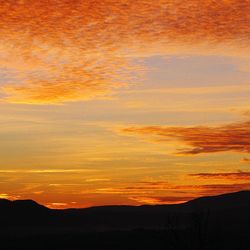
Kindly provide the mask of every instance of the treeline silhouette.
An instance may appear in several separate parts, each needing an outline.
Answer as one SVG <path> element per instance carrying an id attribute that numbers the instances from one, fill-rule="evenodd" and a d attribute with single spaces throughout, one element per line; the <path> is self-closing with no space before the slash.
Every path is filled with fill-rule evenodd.
<path id="1" fill-rule="evenodd" d="M 0 249 L 6 250 L 13 249 L 54 249 L 67 250 L 84 249 L 88 250 L 93 249 L 121 250 L 138 249 L 201 250 L 250 250 L 250 191 L 242 191 L 240 192 L 211 197 L 203 197 L 182 204 L 174 205 L 141 206 L 137 207 L 131 206 L 107 206 L 82 209 L 75 209 L 57 210 L 49 209 L 31 200 L 18 201 L 0 200 Z"/>

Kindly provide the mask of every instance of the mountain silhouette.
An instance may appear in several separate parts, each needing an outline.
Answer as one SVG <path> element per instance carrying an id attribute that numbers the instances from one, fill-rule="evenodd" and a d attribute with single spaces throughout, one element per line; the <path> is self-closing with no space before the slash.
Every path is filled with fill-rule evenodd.
<path id="1" fill-rule="evenodd" d="M 0 199 L 0 210 L 5 209 L 9 209 L 7 210 L 13 209 L 17 211 L 22 211 L 26 212 L 31 211 L 37 211 L 47 209 L 49 209 L 42 205 L 41 205 L 36 202 L 32 200 L 16 200 L 12 201 L 5 199 Z"/>
<path id="2" fill-rule="evenodd" d="M 215 196 L 198 198 L 181 204 L 167 205 L 153 205 L 131 206 L 104 206 L 76 209 L 66 209 L 62 210 L 54 209 L 50 209 L 31 200 L 19 200 L 11 201 L 4 199 L 0 199 L 0 225 L 9 225 L 24 226 L 28 225 L 41 226 L 63 226 L 80 227 L 86 230 L 94 230 L 99 229 L 103 230 L 120 229 L 151 228 L 160 228 L 164 227 L 169 216 L 174 217 L 178 217 L 182 224 L 186 223 L 187 218 L 193 213 L 201 213 L 208 212 L 213 214 L 228 213 L 232 213 L 231 218 L 231 222 L 236 217 L 242 217 L 242 213 L 250 209 L 250 191 L 239 192 Z M 239 214 L 237 211 L 241 211 Z"/>
<path id="3" fill-rule="evenodd" d="M 185 203 L 191 206 L 198 206 L 201 208 L 205 208 L 214 210 L 229 209 L 243 207 L 249 206 L 250 204 L 250 191 L 240 191 L 240 192 L 224 194 L 215 196 L 211 196 L 198 198 Z"/>
<path id="4" fill-rule="evenodd" d="M 46 249 L 53 245 L 53 249 L 160 249 L 205 250 L 209 249 L 249 250 L 250 242 L 250 191 L 239 192 L 208 197 L 202 197 L 181 204 L 167 205 L 115 206 L 104 206 L 76 209 L 50 209 L 31 200 L 21 200 L 11 201 L 4 199 L 0 199 L 0 239 L 2 244 L 6 243 L 4 249 L 34 249 L 34 245 L 37 240 L 44 241 L 46 245 L 36 246 L 36 249 Z"/>

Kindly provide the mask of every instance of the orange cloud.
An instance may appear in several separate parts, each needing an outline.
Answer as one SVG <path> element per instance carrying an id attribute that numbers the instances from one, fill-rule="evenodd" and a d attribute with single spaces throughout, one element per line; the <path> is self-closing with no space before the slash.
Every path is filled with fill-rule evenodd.
<path id="1" fill-rule="evenodd" d="M 0 193 L 0 199 L 6 199 L 13 200 L 21 198 L 19 197 L 21 196 L 17 196 L 4 193 Z"/>
<path id="2" fill-rule="evenodd" d="M 201 43 L 238 44 L 242 47 L 248 47 L 250 35 L 250 0 L 227 0 L 217 1 L 209 0 L 205 1 L 195 0 L 188 1 L 172 0 L 133 0 L 105 0 L 101 1 L 85 0 L 70 1 L 66 0 L 56 1 L 22 0 L 18 1 L 6 0 L 1 2 L 0 19 L 0 69 L 8 69 L 7 80 L 2 85 L 1 91 L 5 96 L 5 100 L 12 102 L 37 103 L 48 103 L 87 99 L 104 95 L 113 88 L 129 83 L 131 66 L 128 59 L 132 56 L 164 53 L 170 46 L 196 46 Z"/>
<path id="3" fill-rule="evenodd" d="M 197 194 L 200 196 L 208 196 L 234 192 L 245 190 L 250 190 L 250 183 L 234 183 L 230 184 L 213 184 L 196 186 Z"/>
<path id="4" fill-rule="evenodd" d="M 174 204 L 181 203 L 185 202 L 194 198 L 195 197 L 188 197 L 172 196 L 154 197 L 144 197 L 138 196 L 140 197 L 132 197 L 128 198 L 130 199 L 137 202 L 141 204 L 147 204 L 151 205 L 162 204 Z"/>
<path id="5" fill-rule="evenodd" d="M 214 179 L 231 180 L 250 180 L 250 172 L 238 171 L 239 172 L 223 173 L 204 173 L 190 174 L 189 176 L 195 177 L 203 179 Z"/>
<path id="6" fill-rule="evenodd" d="M 250 163 L 250 159 L 249 158 L 245 158 L 241 161 L 248 163 Z"/>
<path id="7" fill-rule="evenodd" d="M 217 195 L 225 193 L 235 192 L 245 190 L 250 190 L 250 183 L 232 183 L 230 184 L 212 184 L 190 185 L 171 185 L 165 186 L 165 188 L 160 190 L 165 190 L 166 195 L 160 195 L 162 196 L 157 195 L 157 191 L 153 194 L 148 192 L 149 193 L 131 193 L 134 195 L 128 198 L 141 204 L 148 204 L 152 205 L 159 204 L 175 204 L 185 202 L 199 197 L 206 196 Z M 172 195 L 168 195 L 169 192 Z"/>
<path id="8" fill-rule="evenodd" d="M 237 183 L 205 184 L 183 185 L 176 184 L 172 184 L 165 182 L 160 182 L 154 181 L 156 182 L 137 182 L 132 185 L 108 188 L 97 189 L 95 193 L 108 194 L 134 195 L 129 197 L 161 197 L 157 194 L 162 193 L 171 193 L 171 196 L 163 196 L 169 198 L 161 201 L 165 202 L 176 201 L 176 202 L 180 201 L 187 200 L 193 197 L 197 197 L 201 195 L 217 194 L 242 190 L 250 188 L 250 183 L 246 182 L 242 183 Z M 180 194 L 183 196 L 180 198 Z M 244 180 L 248 180 L 247 178 Z"/>
<path id="9" fill-rule="evenodd" d="M 54 209 L 62 209 L 70 207 L 70 205 L 73 205 L 71 204 L 65 203 L 53 202 L 45 205 L 48 207 Z"/>
<path id="10" fill-rule="evenodd" d="M 212 153 L 232 151 L 236 152 L 245 153 L 250 153 L 250 122 L 246 122 L 242 123 L 238 123 L 221 126 L 213 127 L 206 126 L 186 127 L 166 127 L 162 126 L 140 127 L 132 127 L 121 130 L 126 133 L 137 134 L 149 136 L 156 136 L 158 142 L 163 142 L 168 143 L 171 138 L 173 138 L 185 144 L 190 147 L 187 149 L 180 149 L 177 154 L 191 155 L 195 155 L 203 153 Z"/>

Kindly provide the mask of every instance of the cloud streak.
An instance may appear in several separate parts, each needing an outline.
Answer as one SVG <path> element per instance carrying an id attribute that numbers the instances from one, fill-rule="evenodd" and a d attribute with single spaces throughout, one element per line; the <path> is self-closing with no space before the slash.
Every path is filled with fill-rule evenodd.
<path id="1" fill-rule="evenodd" d="M 250 180 L 250 172 L 238 171 L 238 172 L 220 173 L 201 173 L 191 174 L 188 176 L 195 177 L 196 177 L 200 179 L 204 179 L 227 180 Z"/>
<path id="2" fill-rule="evenodd" d="M 183 185 L 178 185 L 172 184 L 165 182 L 156 182 L 145 182 L 135 183 L 134 186 L 128 186 L 109 188 L 105 188 L 97 190 L 96 193 L 101 194 L 107 194 L 128 196 L 129 200 L 135 201 L 139 204 L 175 204 L 185 202 L 198 197 L 205 196 L 216 195 L 226 193 L 234 192 L 242 190 L 250 190 L 250 182 L 237 183 L 205 184 Z M 230 181 L 234 181 L 239 180 L 231 178 Z M 245 179 L 246 182 L 250 179 Z"/>
<path id="3" fill-rule="evenodd" d="M 21 169 L 23 170 L 18 170 L 12 169 L 14 170 L 4 169 L 0 169 L 0 174 L 13 174 L 11 173 L 20 174 L 65 174 L 72 173 L 70 174 L 77 173 L 75 174 L 82 173 L 94 172 L 97 170 L 91 169 L 41 169 L 27 170 Z"/>
<path id="4" fill-rule="evenodd" d="M 191 200 L 195 197 L 191 197 L 171 196 L 167 196 L 157 197 L 159 196 L 153 197 L 155 196 L 149 197 L 145 197 L 137 196 L 139 197 L 134 196 L 136 197 L 130 197 L 129 199 L 137 202 L 141 204 L 155 205 L 156 204 L 176 204 L 185 202 L 189 200 Z"/>
<path id="5" fill-rule="evenodd" d="M 205 126 L 185 127 L 174 127 L 160 126 L 138 127 L 129 127 L 122 130 L 125 133 L 130 134 L 141 135 L 149 137 L 154 138 L 154 141 L 168 143 L 170 143 L 172 139 L 177 141 L 188 146 L 188 149 L 179 149 L 177 154 L 184 155 L 196 155 L 204 153 L 234 152 L 246 153 L 249 154 L 250 152 L 250 123 L 248 120 L 247 122 L 225 125 L 214 127 Z"/>
<path id="6" fill-rule="evenodd" d="M 0 74 L 3 69 L 9 72 L 6 77 L 6 82 L 2 84 L 1 91 L 5 97 L 5 101 L 27 103 L 51 103 L 89 99 L 106 95 L 111 90 L 129 83 L 131 79 L 131 69 L 133 72 L 135 66 L 131 65 L 128 59 L 138 56 L 148 56 L 154 54 L 163 54 L 173 50 L 173 48 L 195 47 L 199 44 L 209 43 L 216 44 L 236 44 L 241 47 L 249 47 L 250 31 L 250 0 L 201 1 L 197 0 L 186 1 L 174 0 L 162 0 L 158 1 L 148 0 L 124 0 L 120 1 L 112 0 L 95 1 L 89 0 L 85 1 L 51 0 L 44 2 L 36 0 L 26 0 L 18 1 L 6 0 L 1 3 L 0 18 L 0 37 L 1 41 L 0 50 Z"/>

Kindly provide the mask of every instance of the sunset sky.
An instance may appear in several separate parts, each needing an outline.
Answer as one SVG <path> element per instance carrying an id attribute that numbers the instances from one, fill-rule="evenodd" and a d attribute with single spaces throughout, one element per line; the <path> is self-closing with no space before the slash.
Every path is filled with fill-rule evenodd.
<path id="1" fill-rule="evenodd" d="M 197 197 L 250 189 L 250 0 L 56 0 L 0 0 L 0 198 L 15 199 L 33 199 L 40 203 L 53 208 L 82 207 L 113 204 L 158 204 L 179 203 Z"/>

